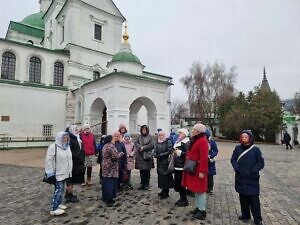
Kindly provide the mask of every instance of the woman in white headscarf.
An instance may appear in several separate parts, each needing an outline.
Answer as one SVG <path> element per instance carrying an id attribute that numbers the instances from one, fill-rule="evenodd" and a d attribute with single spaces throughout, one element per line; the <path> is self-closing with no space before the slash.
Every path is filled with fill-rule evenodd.
<path id="1" fill-rule="evenodd" d="M 56 182 L 51 204 L 50 215 L 56 216 L 61 215 L 65 213 L 66 206 L 62 205 L 64 189 L 65 185 L 65 180 L 72 176 L 72 155 L 69 144 L 69 136 L 67 132 L 59 132 L 56 137 L 55 143 L 51 144 L 48 148 L 45 163 L 45 171 L 48 177 L 55 175 L 56 179 Z"/>
<path id="2" fill-rule="evenodd" d="M 85 155 L 82 146 L 82 142 L 79 135 L 79 131 L 77 125 L 71 125 L 68 130 L 68 131 L 70 138 L 70 147 L 72 154 L 73 169 L 72 170 L 72 177 L 68 179 L 67 178 L 66 184 L 67 182 L 67 187 L 65 197 L 65 202 L 67 203 L 71 202 L 72 203 L 80 202 L 77 196 L 73 194 L 73 185 L 77 184 L 81 184 L 84 183 L 84 178 L 85 168 L 84 164 L 85 160 Z"/>

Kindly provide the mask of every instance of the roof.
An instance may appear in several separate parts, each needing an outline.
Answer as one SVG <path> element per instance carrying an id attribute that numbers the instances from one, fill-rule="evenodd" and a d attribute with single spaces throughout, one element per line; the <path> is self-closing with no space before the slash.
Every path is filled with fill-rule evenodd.
<path id="1" fill-rule="evenodd" d="M 136 63 L 141 64 L 141 62 L 139 58 L 137 56 L 130 52 L 127 52 L 123 51 L 125 52 L 120 52 L 113 56 L 112 60 L 110 61 L 113 62 L 132 62 Z"/>
<path id="2" fill-rule="evenodd" d="M 41 28 L 35 27 L 30 25 L 17 22 L 11 21 L 9 26 L 9 30 L 13 30 L 18 32 L 21 33 L 32 36 L 39 38 L 44 38 L 44 30 Z"/>
<path id="3" fill-rule="evenodd" d="M 128 73 L 122 72 L 112 72 L 96 80 L 91 81 L 84 84 L 81 86 L 83 87 L 95 82 L 100 81 L 98 80 L 103 80 L 113 76 L 116 76 L 130 78 L 141 80 L 152 82 L 155 82 L 169 85 L 170 86 L 174 84 L 172 82 L 156 79 L 151 78 L 144 76 L 136 75 Z"/>
<path id="4" fill-rule="evenodd" d="M 24 18 L 21 22 L 22 23 L 30 26 L 33 27 L 39 28 L 44 30 L 45 28 L 45 24 L 43 20 L 43 13 L 41 12 L 37 12 L 39 13 L 35 13 L 28 16 Z"/>
<path id="5" fill-rule="evenodd" d="M 30 44 L 25 43 L 21 42 L 19 42 L 11 40 L 0 38 L 0 42 L 7 42 L 7 43 L 19 45 L 24 46 L 29 48 L 33 48 L 46 51 L 49 52 L 55 53 L 56 54 L 60 54 L 68 56 L 70 55 L 70 52 L 67 50 L 54 50 L 41 47 Z"/>

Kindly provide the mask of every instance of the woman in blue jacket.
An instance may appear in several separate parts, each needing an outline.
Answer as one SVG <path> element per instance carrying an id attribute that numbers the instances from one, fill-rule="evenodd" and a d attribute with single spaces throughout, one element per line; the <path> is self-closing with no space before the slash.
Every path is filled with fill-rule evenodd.
<path id="1" fill-rule="evenodd" d="M 250 212 L 250 208 L 256 225 L 262 225 L 262 221 L 260 204 L 259 195 L 259 171 L 264 168 L 264 160 L 261 152 L 259 148 L 254 145 L 252 132 L 249 130 L 245 130 L 241 132 L 240 139 L 241 144 L 236 146 L 232 154 L 231 163 L 235 172 L 235 188 L 239 195 L 242 214 L 239 218 L 239 220 L 246 221 L 250 220 L 251 217 Z"/>
<path id="2" fill-rule="evenodd" d="M 209 145 L 208 166 L 208 186 L 207 193 L 212 193 L 214 184 L 213 176 L 216 175 L 216 169 L 215 160 L 218 153 L 218 148 L 216 142 L 211 137 L 211 133 L 209 129 L 206 129 L 206 134 L 208 141 Z"/>

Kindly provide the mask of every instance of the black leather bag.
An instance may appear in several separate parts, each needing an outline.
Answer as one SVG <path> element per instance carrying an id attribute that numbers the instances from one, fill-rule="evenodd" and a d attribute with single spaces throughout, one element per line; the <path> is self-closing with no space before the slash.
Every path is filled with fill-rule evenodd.
<path id="1" fill-rule="evenodd" d="M 152 152 L 153 151 L 143 151 L 143 160 L 149 161 L 152 160 L 153 155 Z"/>
<path id="2" fill-rule="evenodd" d="M 57 150 L 57 146 L 55 143 L 55 166 L 54 175 L 53 175 L 49 177 L 48 178 L 46 173 L 45 173 L 42 181 L 49 184 L 55 185 L 56 183 L 56 175 L 55 177 L 56 171 L 56 164 Z"/>
<path id="3" fill-rule="evenodd" d="M 50 184 L 51 184 L 55 185 L 56 183 L 56 177 L 57 176 L 53 175 L 49 177 L 48 178 L 46 172 L 44 175 L 43 182 Z"/>
<path id="4" fill-rule="evenodd" d="M 195 174 L 198 163 L 199 162 L 194 160 L 188 159 L 185 161 L 184 168 L 183 167 L 184 171 L 189 172 L 187 173 Z"/>

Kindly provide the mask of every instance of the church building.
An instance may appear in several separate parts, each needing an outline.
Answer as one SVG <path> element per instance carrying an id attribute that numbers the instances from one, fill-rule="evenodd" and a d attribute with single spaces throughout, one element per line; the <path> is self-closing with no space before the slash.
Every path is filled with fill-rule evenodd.
<path id="1" fill-rule="evenodd" d="M 71 124 L 82 125 L 89 122 L 96 134 L 107 134 L 117 130 L 120 123 L 126 124 L 131 133 L 138 133 L 140 125 L 144 123 L 148 124 L 152 134 L 159 128 L 170 131 L 170 94 L 172 82 L 172 77 L 145 71 L 145 67 L 137 56 L 133 54 L 129 41 L 126 20 L 112 0 L 39 0 L 40 12 L 28 16 L 19 22 L 11 21 L 9 25 L 5 38 L 0 38 L 0 62 L 1 66 L 0 89 L 0 135 L 14 138 L 45 137 L 51 137 Z"/>

